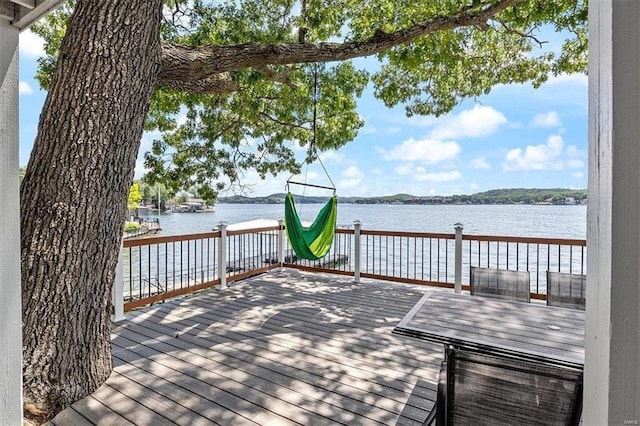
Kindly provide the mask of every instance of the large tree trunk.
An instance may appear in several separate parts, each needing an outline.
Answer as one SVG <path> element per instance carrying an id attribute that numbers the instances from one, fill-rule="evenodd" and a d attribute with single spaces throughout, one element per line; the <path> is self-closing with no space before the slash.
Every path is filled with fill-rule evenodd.
<path id="1" fill-rule="evenodd" d="M 126 212 L 127 196 L 132 180 L 144 121 L 161 60 L 159 29 L 162 16 L 162 0 L 80 0 L 71 19 L 40 120 L 38 133 L 21 190 L 21 198 L 24 400 L 26 413 L 49 418 L 72 403 L 91 393 L 105 381 L 112 369 L 110 345 L 110 295 Z"/>

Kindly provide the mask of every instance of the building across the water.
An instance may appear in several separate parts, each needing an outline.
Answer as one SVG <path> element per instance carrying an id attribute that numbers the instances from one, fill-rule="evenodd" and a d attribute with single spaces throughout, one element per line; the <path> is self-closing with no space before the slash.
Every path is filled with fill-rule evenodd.
<path id="1" fill-rule="evenodd" d="M 200 199 L 190 199 L 185 202 L 178 204 L 173 207 L 173 211 L 179 213 L 192 213 L 211 212 L 215 211 L 214 207 L 208 206 L 204 200 Z"/>

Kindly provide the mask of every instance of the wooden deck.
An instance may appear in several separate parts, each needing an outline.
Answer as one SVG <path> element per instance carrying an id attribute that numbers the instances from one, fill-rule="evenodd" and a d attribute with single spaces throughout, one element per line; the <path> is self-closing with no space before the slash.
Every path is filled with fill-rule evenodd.
<path id="1" fill-rule="evenodd" d="M 58 415 L 51 423 L 58 425 L 102 424 L 107 425 L 217 424 L 221 425 L 338 424 L 352 425 L 365 424 L 403 425 L 422 424 L 435 400 L 437 376 L 442 355 L 442 346 L 392 334 L 392 330 L 423 294 L 420 288 L 371 280 L 355 285 L 350 277 L 287 270 L 265 274 L 235 283 L 225 291 L 213 290 L 130 313 L 127 321 L 113 327 L 112 340 L 114 371 L 106 383 L 93 394 Z"/>

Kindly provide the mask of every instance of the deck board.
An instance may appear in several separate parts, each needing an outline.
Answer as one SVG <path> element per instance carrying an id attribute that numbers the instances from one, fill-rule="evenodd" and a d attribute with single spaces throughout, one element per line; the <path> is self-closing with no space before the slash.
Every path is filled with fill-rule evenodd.
<path id="1" fill-rule="evenodd" d="M 61 425 L 88 426 L 95 424 L 88 420 L 72 408 L 70 408 L 61 413 L 56 417 L 55 421 L 51 422 L 54 426 Z"/>
<path id="2" fill-rule="evenodd" d="M 98 391 L 63 412 L 52 422 L 57 425 L 78 424 L 176 424 L 195 425 L 278 424 L 413 425 L 422 424 L 433 404 L 442 349 L 439 345 L 392 334 L 393 328 L 421 297 L 425 289 L 371 280 L 356 285 L 350 277 L 286 270 L 272 272 L 234 283 L 225 292 L 215 289 L 129 313 L 125 322 L 113 327 L 112 342 L 114 373 Z"/>

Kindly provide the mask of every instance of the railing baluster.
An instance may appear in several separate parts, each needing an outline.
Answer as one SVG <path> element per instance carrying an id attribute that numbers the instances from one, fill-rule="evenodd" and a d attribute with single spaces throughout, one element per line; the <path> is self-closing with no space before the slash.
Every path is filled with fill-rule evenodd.
<path id="1" fill-rule="evenodd" d="M 448 248 L 448 244 L 449 240 L 447 239 L 445 239 L 445 259 L 444 278 L 444 282 L 448 282 L 448 252 L 449 252 Z"/>
<path id="2" fill-rule="evenodd" d="M 437 266 L 437 280 L 439 283 L 440 279 L 440 240 L 439 238 L 435 241 L 437 241 L 437 257 L 438 261 Z"/>

